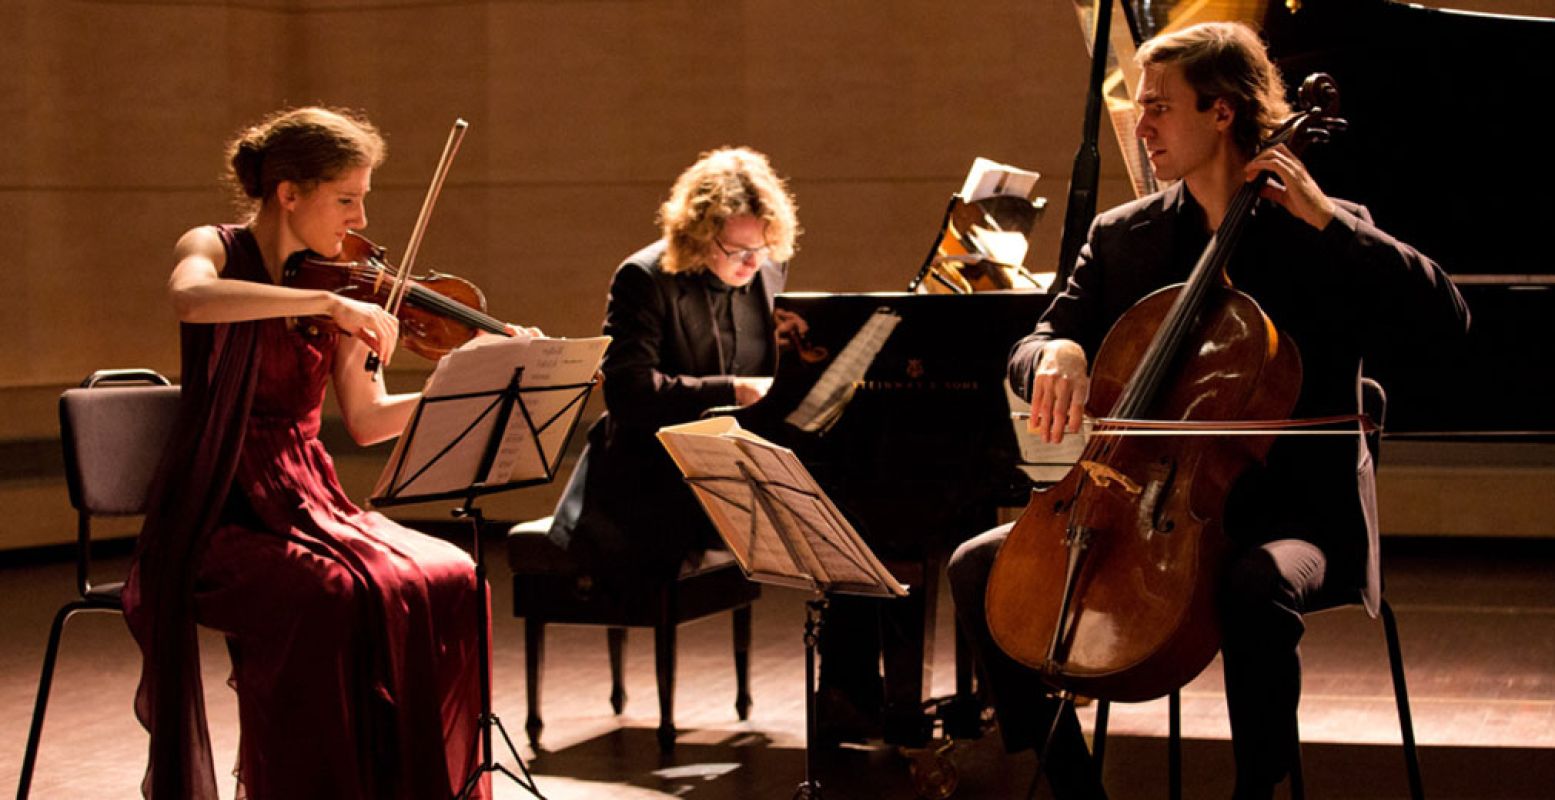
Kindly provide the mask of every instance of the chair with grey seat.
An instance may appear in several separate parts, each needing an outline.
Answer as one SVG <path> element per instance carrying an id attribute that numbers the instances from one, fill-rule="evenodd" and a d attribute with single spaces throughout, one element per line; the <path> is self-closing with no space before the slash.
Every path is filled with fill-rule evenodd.
<path id="1" fill-rule="evenodd" d="M 1411 800 L 1423 800 L 1423 788 L 1408 696 L 1397 624 L 1391 607 L 1384 596 L 1380 598 L 1379 616 L 1383 623 Z M 1174 691 L 1169 695 L 1168 774 L 1169 796 L 1174 800 L 1181 798 L 1181 713 L 1180 692 Z M 1387 400 L 1382 386 L 1372 378 L 1362 378 L 1362 409 L 1375 424 L 1375 429 L 1366 436 L 1366 443 L 1375 464 L 1379 459 L 1381 433 L 1386 416 Z M 1098 701 L 1093 745 L 1096 767 L 1099 771 L 1105 748 L 1109 703 Z M 1291 755 L 1289 787 L 1292 800 L 1304 800 L 1304 790 L 1299 737 Z M 1308 610 L 1305 614 L 1313 614 L 1353 605 L 1353 601 L 1341 601 Z"/>
<path id="2" fill-rule="evenodd" d="M 24 800 L 29 793 L 63 629 L 68 619 L 80 612 L 122 612 L 122 581 L 94 584 L 91 577 L 92 522 L 95 517 L 131 517 L 145 514 L 149 488 L 177 413 L 180 389 L 152 370 L 98 370 L 76 388 L 65 391 L 60 400 L 61 437 L 70 502 L 77 512 L 77 597 L 63 605 L 56 614 L 50 632 L 18 787 L 18 799 Z"/>

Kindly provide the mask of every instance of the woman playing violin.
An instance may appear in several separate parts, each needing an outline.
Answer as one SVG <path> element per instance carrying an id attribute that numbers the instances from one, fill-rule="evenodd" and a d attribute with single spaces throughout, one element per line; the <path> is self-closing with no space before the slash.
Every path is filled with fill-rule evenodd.
<path id="1" fill-rule="evenodd" d="M 1103 338 L 1118 318 L 1146 294 L 1184 280 L 1226 215 L 1231 198 L 1245 182 L 1266 171 L 1275 177 L 1256 205 L 1228 270 L 1231 284 L 1250 296 L 1299 350 L 1304 375 L 1292 417 L 1307 418 L 1357 413 L 1361 363 L 1394 347 L 1436 347 L 1464 334 L 1468 311 L 1448 278 L 1433 261 L 1375 227 L 1364 207 L 1325 196 L 1296 155 L 1282 145 L 1258 152 L 1258 144 L 1287 112 L 1281 79 L 1254 32 L 1238 23 L 1208 23 L 1161 36 L 1141 45 L 1137 130 L 1159 177 L 1176 182 L 1166 190 L 1098 215 L 1069 284 L 1009 358 L 1011 386 L 1032 401 L 1032 430 L 1052 442 L 1079 431 L 1089 389 L 1089 370 Z M 1223 663 L 1236 766 L 1236 798 L 1268 798 L 1286 774 L 1295 745 L 1303 611 L 1375 596 L 1375 501 L 1371 460 L 1359 437 L 1280 437 L 1262 466 L 1249 469 L 1230 489 L 1223 520 L 1233 548 L 1218 588 Z M 982 601 L 995 553 L 1010 531 L 1005 525 L 959 547 L 948 568 L 958 614 L 978 645 L 1008 749 L 1039 746 L 1056 704 L 1042 700 L 1038 675 L 1002 653 L 989 636 Z M 1048 779 L 1059 797 L 1094 797 L 1103 794 L 1071 711 L 1065 708 L 1047 765 Z"/>
<path id="2" fill-rule="evenodd" d="M 242 732 L 236 777 L 249 798 L 428 798 L 453 796 L 478 758 L 479 683 L 476 621 L 479 598 L 472 562 L 460 548 L 409 530 L 348 500 L 318 436 L 326 388 L 332 383 L 346 428 L 358 443 L 369 444 L 397 436 L 414 408 L 417 394 L 391 394 L 362 364 L 370 351 L 387 362 L 398 339 L 397 321 L 382 308 L 323 291 L 280 286 L 287 259 L 338 254 L 347 232 L 367 226 L 365 203 L 374 169 L 384 160 L 385 144 L 371 122 L 351 114 L 318 107 L 279 112 L 239 135 L 229 146 L 230 176 L 253 211 L 244 224 L 195 227 L 178 241 L 169 289 L 182 329 L 183 403 L 124 596 L 127 617 L 145 656 L 136 710 L 152 735 L 145 792 L 158 800 L 217 797 L 203 710 L 194 622 L 222 631 L 229 643 Z M 297 319 L 327 317 L 339 333 L 305 333 Z"/>

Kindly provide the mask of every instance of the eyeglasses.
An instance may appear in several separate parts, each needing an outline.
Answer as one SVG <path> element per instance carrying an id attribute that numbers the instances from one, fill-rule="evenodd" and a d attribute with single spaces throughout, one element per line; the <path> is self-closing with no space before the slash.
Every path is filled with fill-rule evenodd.
<path id="1" fill-rule="evenodd" d="M 719 238 L 715 236 L 712 241 L 725 256 L 736 263 L 745 263 L 753 259 L 762 260 L 771 249 L 771 245 L 766 245 L 756 248 L 742 248 L 731 250 L 724 245 Z"/>

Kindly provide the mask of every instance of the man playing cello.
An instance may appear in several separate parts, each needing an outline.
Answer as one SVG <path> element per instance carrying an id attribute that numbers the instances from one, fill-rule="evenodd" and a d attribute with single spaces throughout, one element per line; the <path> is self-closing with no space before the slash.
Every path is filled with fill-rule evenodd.
<path id="1" fill-rule="evenodd" d="M 1238 189 L 1261 172 L 1271 175 L 1231 261 L 1228 276 L 1299 349 L 1304 375 L 1292 417 L 1311 418 L 1357 414 L 1362 360 L 1405 343 L 1416 349 L 1463 335 L 1469 312 L 1447 276 L 1430 259 L 1378 229 L 1363 207 L 1325 196 L 1293 152 L 1282 144 L 1259 151 L 1259 144 L 1288 113 L 1281 79 L 1254 31 L 1237 23 L 1206 23 L 1148 40 L 1137 53 L 1142 72 L 1136 99 L 1141 115 L 1135 131 L 1167 189 L 1098 215 L 1068 284 L 1009 358 L 1009 382 L 1032 405 L 1031 430 L 1050 443 L 1079 432 L 1090 388 L 1089 367 L 1112 324 L 1147 293 L 1184 280 L 1220 226 Z M 1223 526 L 1233 545 L 1218 587 L 1224 672 L 1236 767 L 1235 798 L 1267 798 L 1287 774 L 1295 744 L 1303 612 L 1364 597 L 1375 606 L 1375 495 L 1372 463 L 1359 436 L 1277 437 L 1265 462 L 1243 473 L 1226 498 Z M 969 540 L 957 550 L 948 568 L 958 615 L 975 642 L 1009 751 L 1040 747 L 1054 713 L 1061 713 L 1045 769 L 1056 797 L 1105 796 L 1071 708 L 1046 697 L 1037 673 L 1003 653 L 989 635 L 984 602 L 989 573 L 1010 525 Z"/>

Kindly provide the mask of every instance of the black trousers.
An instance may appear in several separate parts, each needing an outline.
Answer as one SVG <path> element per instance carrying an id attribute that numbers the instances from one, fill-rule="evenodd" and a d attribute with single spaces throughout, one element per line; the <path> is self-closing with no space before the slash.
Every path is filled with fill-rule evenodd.
<path id="1" fill-rule="evenodd" d="M 1332 605 L 1333 592 L 1325 591 L 1328 558 L 1318 546 L 1298 539 L 1285 539 L 1238 551 L 1229 564 L 1219 593 L 1223 628 L 1222 657 L 1237 776 L 1237 797 L 1267 797 L 1288 772 L 1297 742 L 1296 714 L 1301 682 L 1298 643 L 1304 631 L 1303 613 Z M 970 540 L 957 549 L 947 568 L 957 615 L 978 656 L 981 673 L 987 682 L 1006 748 L 1012 752 L 1042 744 L 1058 702 L 1048 697 L 1036 672 L 1005 655 L 992 640 L 985 617 L 984 594 L 995 557 L 1012 525 L 1001 526 Z M 1087 798 L 1104 796 L 1071 707 L 1064 705 L 1066 718 L 1060 721 L 1046 768 L 1056 798 Z"/>

